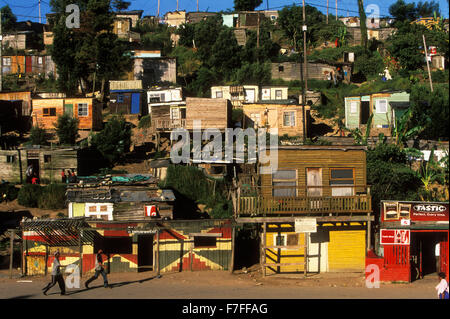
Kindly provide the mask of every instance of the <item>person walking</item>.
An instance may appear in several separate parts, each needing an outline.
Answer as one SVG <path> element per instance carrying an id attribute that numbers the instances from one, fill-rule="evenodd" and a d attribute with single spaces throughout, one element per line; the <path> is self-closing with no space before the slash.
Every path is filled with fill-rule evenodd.
<path id="1" fill-rule="evenodd" d="M 103 256 L 103 252 L 100 248 L 96 256 L 95 265 L 95 274 L 85 282 L 85 285 L 86 289 L 89 289 L 89 284 L 94 280 L 98 278 L 99 274 L 101 274 L 103 278 L 104 284 L 104 288 L 112 288 L 108 283 L 107 275 L 104 267 L 102 254 Z"/>
<path id="2" fill-rule="evenodd" d="M 64 169 L 62 169 L 61 172 L 61 181 L 62 183 L 66 183 L 66 177 Z"/>
<path id="3" fill-rule="evenodd" d="M 447 282 L 445 278 L 446 278 L 446 276 L 444 272 L 440 272 L 438 275 L 438 277 L 440 281 L 438 285 L 435 288 L 437 291 L 439 299 L 449 299 L 449 287 Z"/>
<path id="4" fill-rule="evenodd" d="M 58 283 L 61 293 L 61 295 L 65 295 L 65 284 L 62 273 L 61 272 L 61 265 L 59 259 L 60 255 L 58 251 L 54 253 L 54 260 L 53 260 L 51 276 L 51 281 L 47 286 L 42 289 L 44 295 L 47 295 L 47 291 L 51 288 L 57 283 Z"/>

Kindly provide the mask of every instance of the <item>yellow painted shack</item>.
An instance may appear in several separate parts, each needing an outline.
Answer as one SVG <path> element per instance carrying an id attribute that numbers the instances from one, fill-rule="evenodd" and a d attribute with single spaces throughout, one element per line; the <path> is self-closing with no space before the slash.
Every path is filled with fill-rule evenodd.
<path id="1" fill-rule="evenodd" d="M 261 174 L 259 186 L 241 189 L 236 213 L 238 222 L 260 223 L 262 232 L 263 254 L 261 260 L 262 269 L 268 274 L 296 272 L 316 273 L 323 272 L 364 272 L 366 250 L 371 246 L 370 223 L 373 221 L 370 192 L 366 182 L 366 159 L 365 146 L 304 146 L 279 146 L 277 167 L 272 167 L 272 173 Z"/>
<path id="2" fill-rule="evenodd" d="M 57 121 L 58 117 L 66 113 L 79 120 L 79 129 L 86 130 L 100 130 L 102 127 L 102 105 L 92 98 L 57 98 L 55 99 L 33 99 L 32 102 L 33 110 L 32 115 L 33 125 L 38 125 L 45 129 L 54 129 Z"/>

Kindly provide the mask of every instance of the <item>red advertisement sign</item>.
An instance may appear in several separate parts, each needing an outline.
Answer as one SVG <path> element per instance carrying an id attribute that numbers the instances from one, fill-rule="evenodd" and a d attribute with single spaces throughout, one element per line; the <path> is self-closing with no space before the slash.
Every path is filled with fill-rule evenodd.
<path id="1" fill-rule="evenodd" d="M 410 230 L 402 229 L 381 229 L 380 232 L 380 243 L 383 245 L 409 245 L 410 243 Z"/>
<path id="2" fill-rule="evenodd" d="M 421 221 L 449 221 L 449 203 L 416 202 L 407 202 L 385 201 L 381 206 L 381 218 L 383 222 L 388 221 L 398 221 L 402 220 Z"/>

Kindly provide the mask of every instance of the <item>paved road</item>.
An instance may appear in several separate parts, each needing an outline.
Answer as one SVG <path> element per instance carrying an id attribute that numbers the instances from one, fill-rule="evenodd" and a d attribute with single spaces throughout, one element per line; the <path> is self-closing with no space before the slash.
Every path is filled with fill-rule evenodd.
<path id="1" fill-rule="evenodd" d="M 8 279 L 2 278 L 0 282 L 0 298 L 5 299 L 31 298 L 50 299 L 90 299 L 94 298 L 111 299 L 252 299 L 436 299 L 436 293 L 434 287 L 437 283 L 434 277 L 410 284 L 389 284 L 370 289 L 361 284 L 357 286 L 345 287 L 342 284 L 336 287 L 323 281 L 317 284 L 309 283 L 306 287 L 303 279 L 286 279 L 280 283 L 275 280 L 257 279 L 247 276 L 231 275 L 227 272 L 196 272 L 183 274 L 179 273 L 164 275 L 157 279 L 153 273 L 129 274 L 110 274 L 109 279 L 113 289 L 104 289 L 100 278 L 93 282 L 90 289 L 67 289 L 67 296 L 60 296 L 57 284 L 49 291 L 47 296 L 42 295 L 41 290 L 50 278 L 35 277 Z M 349 278 L 349 283 L 356 279 Z"/>

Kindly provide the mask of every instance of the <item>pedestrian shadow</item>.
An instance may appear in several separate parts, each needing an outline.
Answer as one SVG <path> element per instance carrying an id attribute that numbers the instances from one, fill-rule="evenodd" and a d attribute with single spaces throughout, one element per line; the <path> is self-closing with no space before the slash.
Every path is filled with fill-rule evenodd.
<path id="1" fill-rule="evenodd" d="M 108 285 L 112 288 L 116 288 L 135 283 L 141 283 L 146 282 L 152 280 L 156 278 L 161 278 L 161 275 L 158 275 L 139 280 L 132 281 L 128 281 L 117 283 L 113 283 Z M 66 295 L 72 295 L 84 292 L 90 290 L 101 288 L 104 288 L 103 284 L 95 286 L 90 286 L 89 288 L 85 288 L 74 291 L 66 291 Z"/>
<path id="2" fill-rule="evenodd" d="M 6 299 L 27 299 L 36 295 L 33 294 L 31 295 L 25 295 L 17 296 L 9 298 Z"/>

